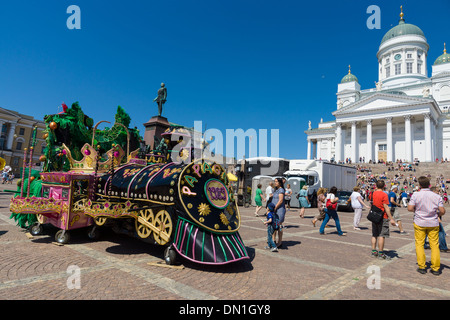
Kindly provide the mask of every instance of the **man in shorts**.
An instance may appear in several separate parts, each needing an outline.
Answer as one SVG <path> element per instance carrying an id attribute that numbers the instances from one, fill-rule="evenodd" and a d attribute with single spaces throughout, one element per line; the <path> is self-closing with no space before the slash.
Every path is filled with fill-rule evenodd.
<path id="1" fill-rule="evenodd" d="M 378 180 L 376 183 L 376 189 L 373 193 L 372 197 L 373 205 L 377 207 L 383 211 L 383 219 L 378 223 L 372 222 L 372 236 L 371 240 L 372 248 L 372 257 L 377 257 L 383 259 L 391 259 L 382 251 L 384 250 L 385 238 L 389 236 L 389 223 L 396 227 L 396 223 L 391 214 L 389 206 L 389 202 L 388 195 L 384 192 L 385 184 L 384 180 Z M 376 249 L 378 244 L 378 252 Z"/>
<path id="2" fill-rule="evenodd" d="M 398 185 L 392 185 L 391 190 L 388 195 L 389 199 L 389 207 L 392 215 L 398 226 L 400 233 L 400 234 L 405 235 L 407 234 L 403 229 L 401 220 L 399 212 L 396 207 L 401 207 L 401 205 L 397 200 Z"/>

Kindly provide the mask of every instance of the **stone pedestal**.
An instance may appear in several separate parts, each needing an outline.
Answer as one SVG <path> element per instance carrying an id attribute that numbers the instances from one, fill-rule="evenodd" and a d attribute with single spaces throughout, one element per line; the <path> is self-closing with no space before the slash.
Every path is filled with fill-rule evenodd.
<path id="1" fill-rule="evenodd" d="M 169 122 L 168 122 L 167 118 L 158 116 L 154 116 L 146 123 L 144 123 L 145 130 L 144 139 L 146 145 L 149 145 L 151 150 L 155 149 L 154 141 L 156 136 L 159 140 L 161 138 L 161 134 L 165 132 L 170 126 Z"/>

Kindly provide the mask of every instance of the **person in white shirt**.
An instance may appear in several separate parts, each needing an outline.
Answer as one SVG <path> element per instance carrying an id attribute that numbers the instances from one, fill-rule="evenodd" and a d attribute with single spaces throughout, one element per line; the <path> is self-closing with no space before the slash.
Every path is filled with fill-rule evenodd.
<path id="1" fill-rule="evenodd" d="M 273 192 L 274 182 L 270 182 L 265 191 L 266 199 L 266 207 L 267 209 L 267 205 L 272 201 L 270 201 L 273 195 Z"/>
<path id="2" fill-rule="evenodd" d="M 357 186 L 353 188 L 353 192 L 350 197 L 352 207 L 354 210 L 354 230 L 360 230 L 359 225 L 361 218 L 363 206 L 364 206 L 368 209 L 370 209 L 370 207 L 363 202 L 360 192 L 360 188 Z"/>

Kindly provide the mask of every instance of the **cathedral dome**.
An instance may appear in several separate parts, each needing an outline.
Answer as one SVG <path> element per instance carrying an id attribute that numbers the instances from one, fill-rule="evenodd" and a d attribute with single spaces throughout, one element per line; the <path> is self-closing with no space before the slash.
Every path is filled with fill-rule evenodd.
<path id="1" fill-rule="evenodd" d="M 389 40 L 396 37 L 407 35 L 417 35 L 421 36 L 425 38 L 425 36 L 422 30 L 418 27 L 416 25 L 405 23 L 405 21 L 403 18 L 403 10 L 400 15 L 400 19 L 398 25 L 390 29 L 383 37 L 380 45 Z"/>
<path id="2" fill-rule="evenodd" d="M 438 65 L 446 63 L 450 63 L 450 53 L 449 55 L 446 51 L 445 44 L 444 42 L 444 50 L 443 54 L 436 59 L 434 63 L 434 65 Z"/>
<path id="3" fill-rule="evenodd" d="M 391 29 L 386 33 L 382 39 L 381 44 L 382 44 L 388 40 L 389 40 L 396 37 L 406 35 L 417 35 L 425 37 L 425 36 L 422 30 L 418 27 L 412 24 L 405 23 L 404 20 L 400 20 L 399 24 Z"/>
<path id="4" fill-rule="evenodd" d="M 350 66 L 349 65 L 349 70 L 347 75 L 346 75 L 342 78 L 341 83 L 351 82 L 356 81 L 354 82 L 358 82 L 358 78 L 355 75 L 351 74 Z"/>

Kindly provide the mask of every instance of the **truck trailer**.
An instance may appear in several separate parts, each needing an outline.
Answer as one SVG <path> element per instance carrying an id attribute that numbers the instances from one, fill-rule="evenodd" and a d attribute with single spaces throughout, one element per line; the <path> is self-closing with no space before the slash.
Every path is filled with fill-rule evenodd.
<path id="1" fill-rule="evenodd" d="M 296 196 L 304 185 L 308 185 L 308 196 L 313 207 L 317 206 L 316 197 L 316 193 L 322 186 L 328 190 L 333 186 L 337 186 L 338 191 L 352 191 L 356 184 L 357 175 L 356 168 L 351 166 L 333 163 L 321 160 L 300 160 L 291 160 L 289 164 L 289 170 L 284 173 L 284 175 L 293 192 L 292 198 L 290 203 L 291 207 L 299 207 L 299 202 Z"/>

